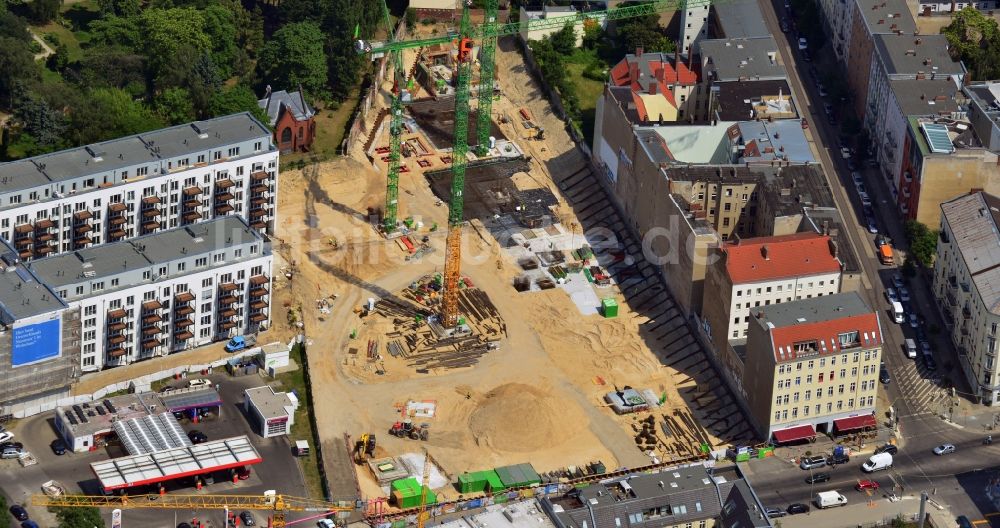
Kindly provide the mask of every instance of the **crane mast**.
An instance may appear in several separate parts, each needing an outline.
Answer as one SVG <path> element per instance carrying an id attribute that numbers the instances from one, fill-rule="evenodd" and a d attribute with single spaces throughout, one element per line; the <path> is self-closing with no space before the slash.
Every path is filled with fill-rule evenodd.
<path id="1" fill-rule="evenodd" d="M 486 0 L 486 7 L 484 11 L 484 24 L 482 28 L 482 37 L 479 56 L 480 68 L 477 115 L 477 136 L 476 155 L 485 156 L 489 149 L 489 139 L 492 126 L 491 113 L 494 92 L 495 54 L 497 42 L 497 28 L 498 4 L 497 0 Z"/>

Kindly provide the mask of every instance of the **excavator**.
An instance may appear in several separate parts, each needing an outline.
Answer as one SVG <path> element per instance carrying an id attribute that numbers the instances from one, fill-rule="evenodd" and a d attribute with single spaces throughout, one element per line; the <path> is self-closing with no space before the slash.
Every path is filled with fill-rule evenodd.
<path id="1" fill-rule="evenodd" d="M 360 439 L 355 443 L 354 450 L 354 457 L 357 464 L 363 464 L 370 458 L 374 456 L 376 445 L 376 438 L 374 434 L 366 433 L 361 435 Z"/>

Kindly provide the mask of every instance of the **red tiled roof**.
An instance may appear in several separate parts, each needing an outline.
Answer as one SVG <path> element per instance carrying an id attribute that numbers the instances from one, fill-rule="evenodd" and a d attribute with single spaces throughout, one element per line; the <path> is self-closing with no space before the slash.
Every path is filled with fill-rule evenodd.
<path id="1" fill-rule="evenodd" d="M 686 66 L 682 61 L 677 69 L 669 62 L 650 60 L 648 64 L 654 78 L 664 87 L 669 84 L 694 85 L 698 83 L 698 75 Z M 633 55 L 629 55 L 611 69 L 611 82 L 616 86 L 622 86 L 631 85 L 635 91 L 643 91 L 648 87 L 642 86 L 638 83 L 638 63 L 640 59 Z"/>
<path id="2" fill-rule="evenodd" d="M 745 239 L 726 244 L 722 249 L 727 256 L 726 267 L 733 284 L 756 282 L 783 278 L 839 272 L 842 264 L 830 252 L 830 237 L 811 232 L 780 236 Z"/>
<path id="3" fill-rule="evenodd" d="M 867 349 L 881 346 L 882 340 L 877 316 L 874 312 L 844 317 L 839 319 L 813 322 L 805 322 L 770 329 L 771 340 L 776 361 L 780 362 L 798 359 L 794 344 L 816 340 L 819 355 L 829 355 L 843 352 L 838 339 L 839 334 L 857 331 L 860 343 L 850 348 L 852 349 L 858 346 Z"/>

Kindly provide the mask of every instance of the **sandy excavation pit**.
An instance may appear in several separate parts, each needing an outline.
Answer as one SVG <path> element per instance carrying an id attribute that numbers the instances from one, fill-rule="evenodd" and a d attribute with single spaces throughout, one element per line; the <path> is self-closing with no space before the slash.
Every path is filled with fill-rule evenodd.
<path id="1" fill-rule="evenodd" d="M 527 452 L 553 446 L 567 431 L 587 427 L 587 417 L 578 409 L 565 406 L 563 402 L 542 390 L 520 383 L 510 383 L 496 387 L 481 397 L 469 420 L 469 429 L 475 438 L 477 445 L 510 452 Z"/>

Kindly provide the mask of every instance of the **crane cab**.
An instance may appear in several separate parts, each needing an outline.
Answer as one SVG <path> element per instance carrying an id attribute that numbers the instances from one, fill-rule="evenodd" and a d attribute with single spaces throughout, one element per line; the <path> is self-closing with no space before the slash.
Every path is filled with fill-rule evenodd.
<path id="1" fill-rule="evenodd" d="M 459 41 L 458 54 L 458 62 L 465 62 L 471 59 L 473 44 L 471 39 L 466 37 L 467 38 L 463 38 Z"/>

